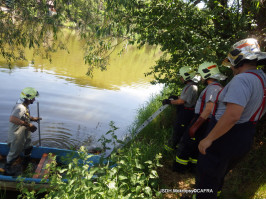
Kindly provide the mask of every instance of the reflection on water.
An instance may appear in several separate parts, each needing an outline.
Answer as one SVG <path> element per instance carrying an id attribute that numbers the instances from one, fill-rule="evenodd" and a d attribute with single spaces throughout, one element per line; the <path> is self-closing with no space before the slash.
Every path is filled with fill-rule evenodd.
<path id="1" fill-rule="evenodd" d="M 150 66 L 154 65 L 154 61 L 158 58 L 158 49 L 147 47 L 138 50 L 132 47 L 121 57 L 113 56 L 107 71 L 102 72 L 95 71 L 93 79 L 85 75 L 87 71 L 87 67 L 83 62 L 83 56 L 79 43 L 71 36 L 68 42 L 70 54 L 61 51 L 54 54 L 52 63 L 46 60 L 39 58 L 34 58 L 34 66 L 24 62 L 15 63 L 11 71 L 1 60 L 0 75 L 0 97 L 1 101 L 0 108 L 0 142 L 6 142 L 7 138 L 8 125 L 8 121 L 11 110 L 19 96 L 22 88 L 31 86 L 36 88 L 40 94 L 38 101 L 40 102 L 40 114 L 43 119 L 41 122 L 41 131 L 42 145 L 45 146 L 61 148 L 70 148 L 85 145 L 89 147 L 96 147 L 98 139 L 109 130 L 109 122 L 113 120 L 118 128 L 117 133 L 121 139 L 126 132 L 128 127 L 133 121 L 138 107 L 146 101 L 152 93 L 158 92 L 162 86 L 153 86 L 149 84 L 151 77 L 145 77 L 144 73 L 148 71 Z M 31 115 L 36 116 L 36 104 L 30 105 Z M 38 132 L 34 132 L 32 136 L 34 144 L 38 144 Z M 30 61 L 30 51 L 26 51 Z"/>

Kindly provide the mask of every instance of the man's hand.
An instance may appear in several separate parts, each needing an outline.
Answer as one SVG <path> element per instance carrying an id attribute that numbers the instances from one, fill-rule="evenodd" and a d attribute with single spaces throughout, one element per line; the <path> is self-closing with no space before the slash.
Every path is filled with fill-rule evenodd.
<path id="1" fill-rule="evenodd" d="M 213 141 L 207 137 L 202 140 L 200 142 L 198 146 L 198 148 L 201 154 L 205 155 L 206 153 L 206 149 L 210 147 L 211 146 Z"/>
<path id="2" fill-rule="evenodd" d="M 205 119 L 201 117 L 199 117 L 195 123 L 189 128 L 189 134 L 190 138 L 194 138 L 195 136 L 196 131 L 197 131 L 206 120 L 207 119 Z"/>
<path id="3" fill-rule="evenodd" d="M 206 149 L 210 147 L 214 141 L 221 137 L 229 131 L 237 122 L 240 118 L 243 112 L 244 108 L 245 107 L 232 103 L 227 103 L 225 112 L 221 117 L 217 123 L 211 131 L 206 138 L 201 141 L 198 146 L 200 153 L 205 154 L 206 154 Z"/>
<path id="4" fill-rule="evenodd" d="M 31 121 L 37 122 L 41 120 L 43 119 L 41 118 L 35 117 L 31 117 Z"/>

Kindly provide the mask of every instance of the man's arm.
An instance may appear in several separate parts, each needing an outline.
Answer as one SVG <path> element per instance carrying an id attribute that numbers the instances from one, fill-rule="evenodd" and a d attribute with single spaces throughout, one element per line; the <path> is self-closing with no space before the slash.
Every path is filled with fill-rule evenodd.
<path id="1" fill-rule="evenodd" d="M 24 125 L 25 121 L 22 120 L 12 115 L 11 114 L 9 121 L 17 125 Z"/>
<path id="2" fill-rule="evenodd" d="M 196 137 L 195 136 L 196 131 L 200 128 L 200 126 L 204 123 L 211 113 L 211 112 L 213 108 L 214 104 L 213 102 L 210 102 L 206 103 L 206 104 L 205 108 L 197 120 L 189 129 L 189 136 L 192 138 Z"/>
<path id="3" fill-rule="evenodd" d="M 30 121 L 39 122 L 37 121 L 42 120 L 42 118 L 34 117 L 30 116 Z"/>
<path id="4" fill-rule="evenodd" d="M 184 100 L 179 98 L 180 99 L 175 100 L 171 100 L 171 104 L 176 105 L 185 104 L 185 101 Z"/>
<path id="5" fill-rule="evenodd" d="M 9 121 L 17 125 L 24 126 L 30 130 L 31 132 L 35 132 L 37 129 L 33 124 L 29 123 L 18 118 L 12 115 L 11 114 Z"/>
<path id="6" fill-rule="evenodd" d="M 225 112 L 215 126 L 208 135 L 207 137 L 200 141 L 199 145 L 198 146 L 200 153 L 205 154 L 206 154 L 206 149 L 210 147 L 214 141 L 222 136 L 228 132 L 236 123 L 240 118 L 243 112 L 244 108 L 244 107 L 237 104 L 231 103 L 227 103 L 226 110 Z"/>
<path id="7" fill-rule="evenodd" d="M 206 120 L 210 115 L 214 106 L 214 103 L 212 102 L 207 102 L 205 108 L 201 114 L 200 117 L 201 117 Z"/>

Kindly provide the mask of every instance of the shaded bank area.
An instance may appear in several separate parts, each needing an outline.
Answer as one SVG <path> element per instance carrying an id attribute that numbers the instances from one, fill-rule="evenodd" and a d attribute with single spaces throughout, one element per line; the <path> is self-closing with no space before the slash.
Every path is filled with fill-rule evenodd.
<path id="1" fill-rule="evenodd" d="M 175 157 L 175 153 L 164 148 L 168 141 L 171 135 L 171 126 L 174 121 L 175 115 L 175 106 L 173 105 L 168 107 L 165 111 L 144 130 L 134 142 L 138 141 L 145 145 L 151 146 L 149 150 L 144 150 L 148 154 L 162 152 L 162 158 L 161 163 L 164 167 L 158 168 L 160 190 L 164 191 L 163 198 L 176 198 L 187 197 L 191 198 L 191 194 L 186 193 L 186 190 L 193 190 L 195 183 L 195 172 L 193 171 L 184 173 L 172 172 L 172 162 Z M 257 131 L 252 149 L 244 159 L 232 170 L 229 173 L 226 177 L 224 186 L 220 197 L 226 199 L 235 198 L 244 199 L 248 198 L 265 199 L 266 197 L 266 141 L 266 116 L 264 116 L 257 125 Z M 141 107 L 137 120 L 140 125 L 143 120 L 154 112 L 161 106 L 161 99 L 165 98 L 162 96 L 158 96 L 154 98 L 142 108 Z"/>
<path id="2" fill-rule="evenodd" d="M 12 191 L 0 190 L 0 195 L 1 199 L 17 199 L 19 194 L 21 193 L 18 191 Z"/>

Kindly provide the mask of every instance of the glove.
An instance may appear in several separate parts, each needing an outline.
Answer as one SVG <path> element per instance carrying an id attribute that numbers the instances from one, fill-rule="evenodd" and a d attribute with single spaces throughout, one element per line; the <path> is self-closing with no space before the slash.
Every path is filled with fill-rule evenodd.
<path id="1" fill-rule="evenodd" d="M 164 99 L 162 102 L 163 105 L 170 104 L 171 104 L 171 100 L 167 99 Z"/>
<path id="2" fill-rule="evenodd" d="M 172 95 L 167 98 L 170 99 L 177 100 L 178 98 L 178 96 Z"/>
<path id="3" fill-rule="evenodd" d="M 196 131 L 200 128 L 200 126 L 207 120 L 201 117 L 199 117 L 195 123 L 189 128 L 189 134 L 190 138 L 194 138 L 195 136 Z"/>
<path id="4" fill-rule="evenodd" d="M 31 124 L 30 123 L 28 130 L 29 128 L 29 131 L 33 133 L 34 132 L 37 130 L 37 127 Z"/>

